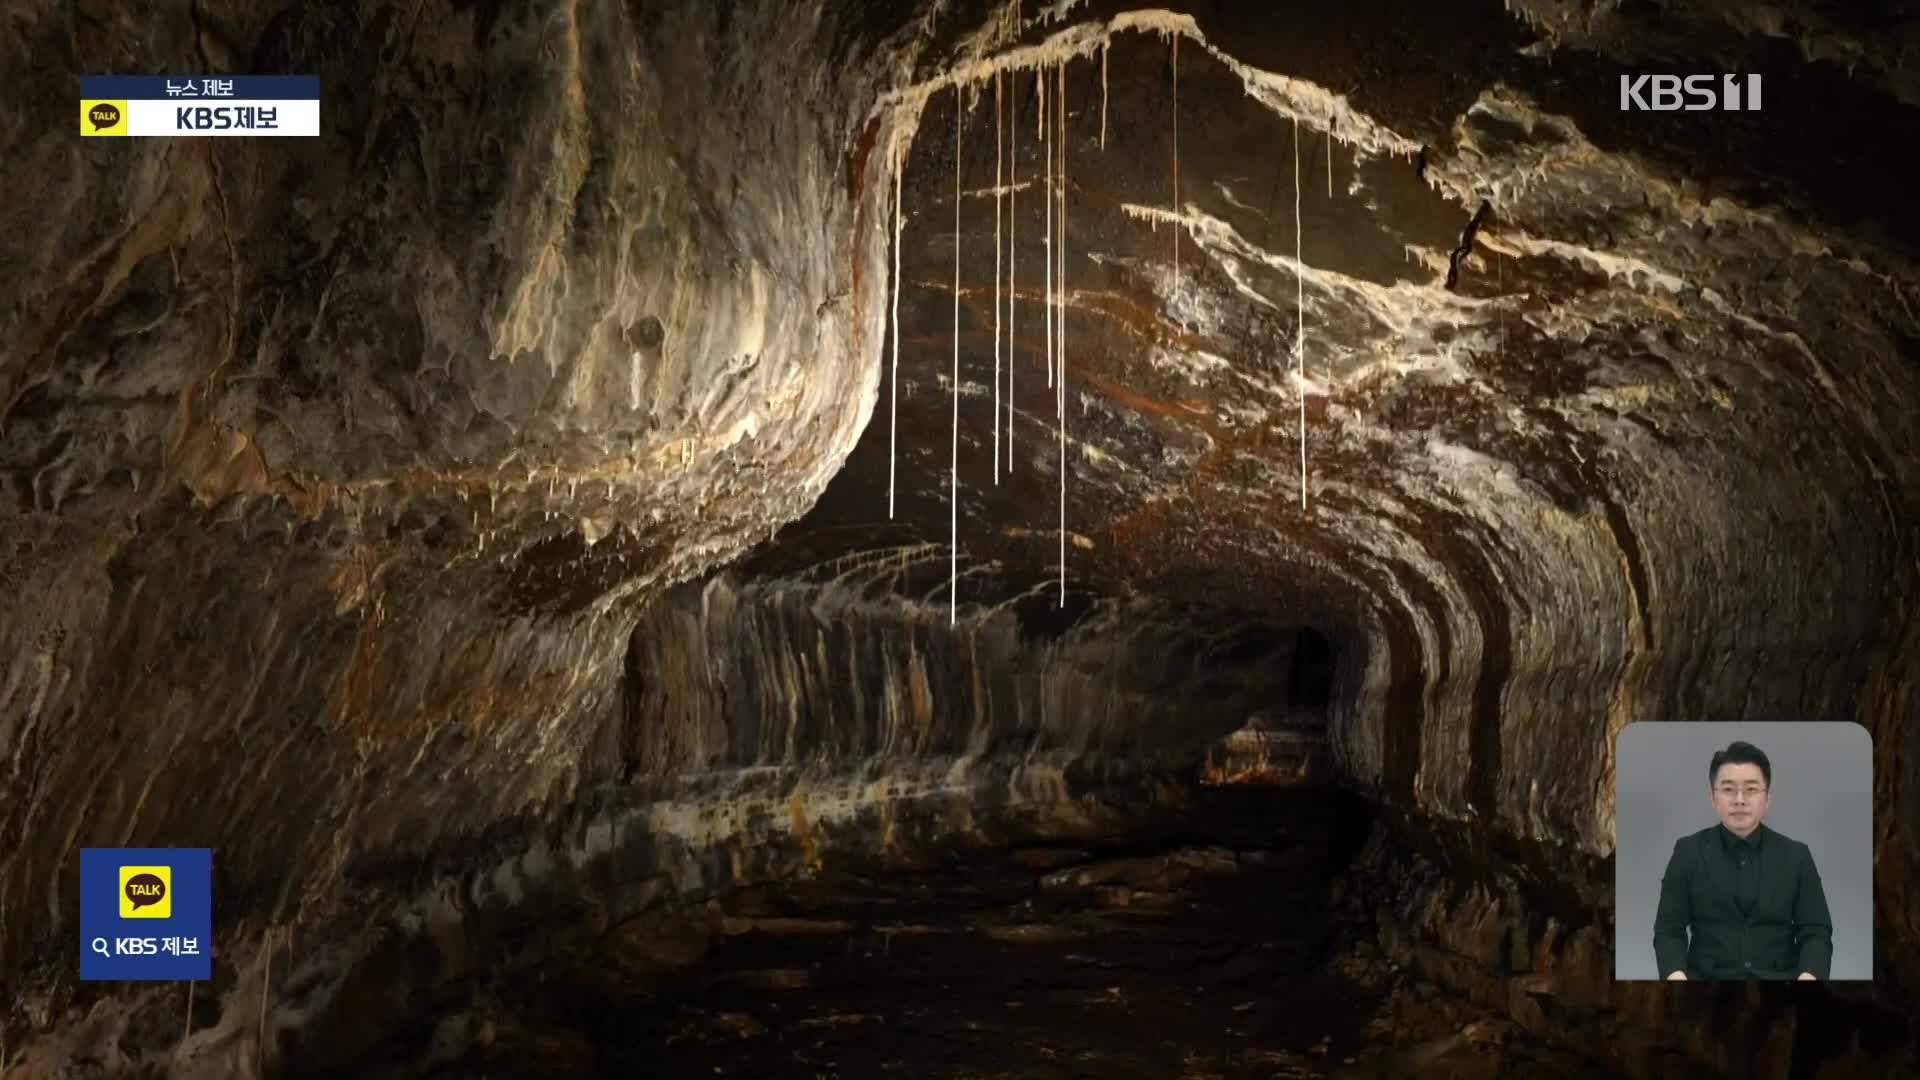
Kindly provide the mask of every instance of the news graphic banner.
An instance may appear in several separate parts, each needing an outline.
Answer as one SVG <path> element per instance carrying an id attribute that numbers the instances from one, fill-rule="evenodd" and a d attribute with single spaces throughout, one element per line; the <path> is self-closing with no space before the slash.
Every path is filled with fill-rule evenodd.
<path id="1" fill-rule="evenodd" d="M 82 848 L 80 864 L 80 980 L 205 980 L 211 978 L 211 848 Z"/>
<path id="2" fill-rule="evenodd" d="M 82 136 L 170 137 L 175 136 L 318 136 L 320 132 L 320 77 L 303 75 L 237 76 L 85 76 L 81 78 L 80 124 Z"/>

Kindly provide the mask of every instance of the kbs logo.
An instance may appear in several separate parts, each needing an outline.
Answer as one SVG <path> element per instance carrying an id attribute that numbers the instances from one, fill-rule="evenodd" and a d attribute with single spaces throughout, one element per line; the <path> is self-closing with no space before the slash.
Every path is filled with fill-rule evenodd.
<path id="1" fill-rule="evenodd" d="M 1620 78 L 1620 107 L 1622 111 L 1711 111 L 1760 111 L 1762 79 L 1760 74 L 1712 76 L 1641 75 L 1636 77 L 1622 74 Z"/>
<path id="2" fill-rule="evenodd" d="M 202 106 L 174 108 L 176 131 L 274 130 L 279 127 L 278 108 L 273 106 L 224 105 Z"/>

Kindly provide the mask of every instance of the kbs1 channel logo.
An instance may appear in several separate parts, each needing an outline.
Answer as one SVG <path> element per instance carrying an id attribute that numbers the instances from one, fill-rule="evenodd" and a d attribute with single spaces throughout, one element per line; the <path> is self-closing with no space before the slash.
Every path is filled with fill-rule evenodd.
<path id="1" fill-rule="evenodd" d="M 234 76 L 83 76 L 80 81 L 80 132 L 83 137 L 276 136 L 318 136 L 320 132 L 320 82 L 318 76 Z"/>
<path id="2" fill-rule="evenodd" d="M 211 978 L 211 849 L 82 848 L 81 853 L 80 936 L 80 980 L 203 980 Z"/>

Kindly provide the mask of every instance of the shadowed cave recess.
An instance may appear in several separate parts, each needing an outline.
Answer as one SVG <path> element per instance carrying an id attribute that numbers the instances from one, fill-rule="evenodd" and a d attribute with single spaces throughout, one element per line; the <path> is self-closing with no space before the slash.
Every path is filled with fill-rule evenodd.
<path id="1" fill-rule="evenodd" d="M 0 64 L 12 91 L 0 240 L 0 1076 L 742 1077 L 1920 1076 L 1920 839 L 1920 327 L 1913 181 L 1898 156 L 1920 138 L 1920 26 L 1904 4 L 1524 1 L 1443 5 L 790 0 L 121 5 L 23 0 L 8 7 Z M 1613 737 L 1636 720 L 1857 722 L 1874 738 L 1875 981 L 1822 987 L 1613 981 Z M 214 978 L 195 985 L 77 980 L 78 847 L 213 847 Z M 70 130 L 74 75 L 203 72 L 319 74 L 320 138 L 84 140 Z M 1622 73 L 1759 72 L 1761 111 L 1623 111 Z"/>

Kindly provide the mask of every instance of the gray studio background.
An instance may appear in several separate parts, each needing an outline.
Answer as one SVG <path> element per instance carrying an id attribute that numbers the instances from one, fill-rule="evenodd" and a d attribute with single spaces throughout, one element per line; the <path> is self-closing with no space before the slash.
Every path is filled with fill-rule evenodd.
<path id="1" fill-rule="evenodd" d="M 1708 768 L 1714 753 L 1737 739 L 1750 742 L 1768 755 L 1773 770 L 1772 801 L 1763 822 L 1774 831 L 1809 845 L 1834 921 L 1831 980 L 1863 980 L 1872 978 L 1872 758 L 1870 737 L 1864 728 L 1851 722 L 1642 722 L 1627 725 L 1616 742 L 1616 980 L 1652 980 L 1660 978 L 1651 941 L 1661 879 L 1677 838 L 1718 823 L 1710 801 Z"/>

